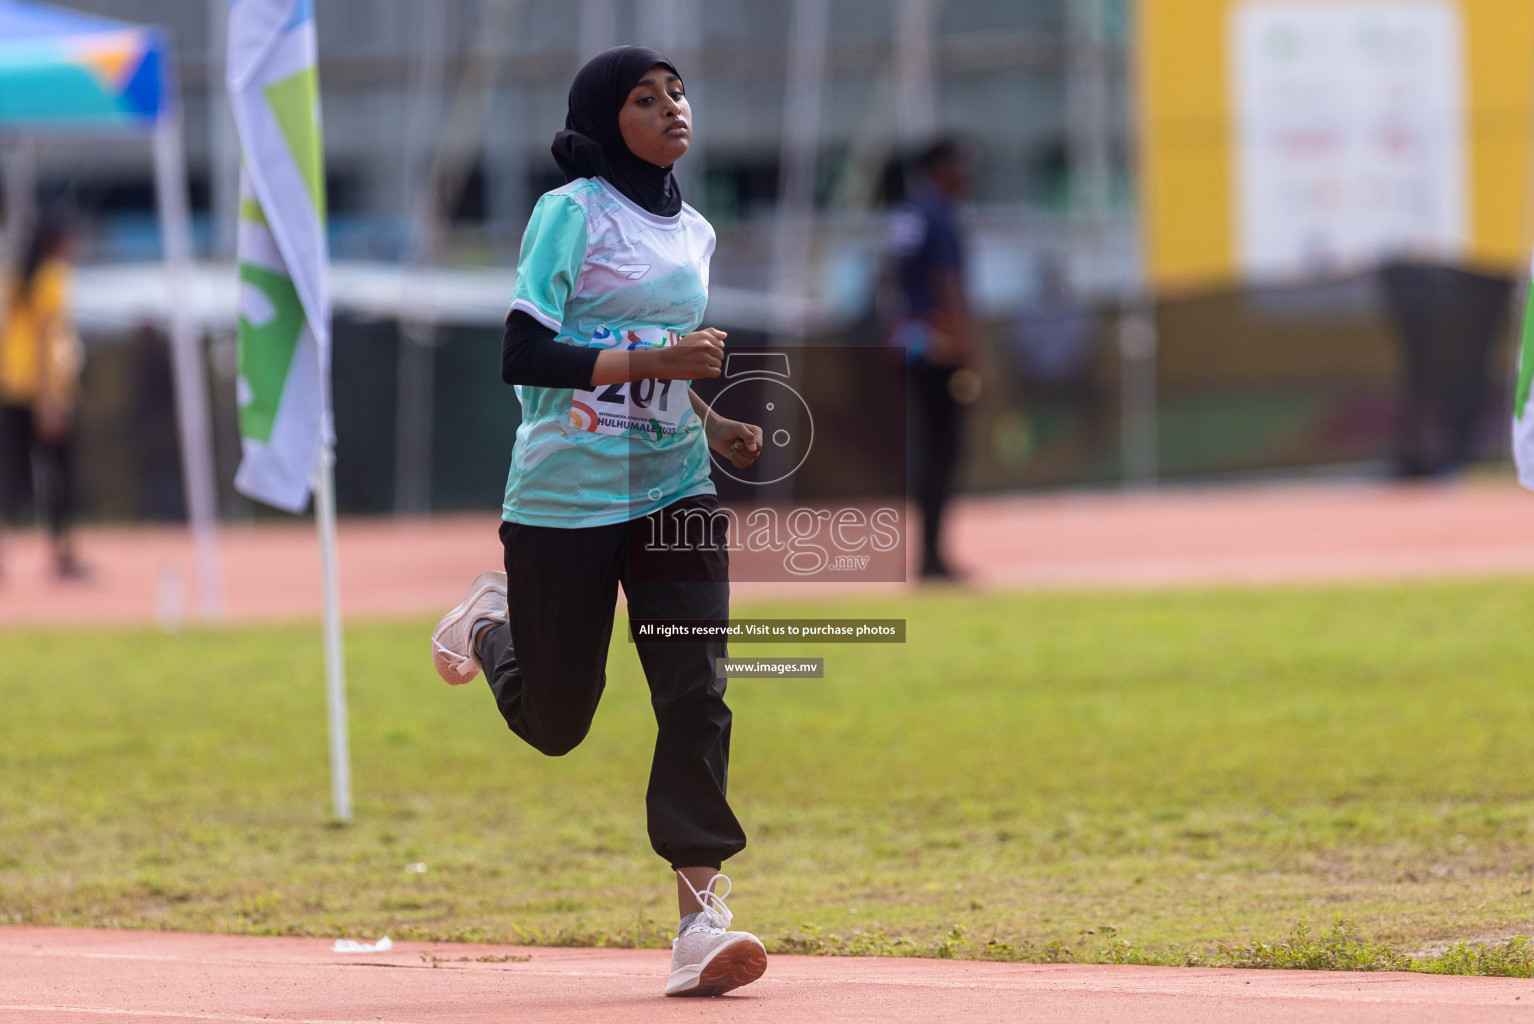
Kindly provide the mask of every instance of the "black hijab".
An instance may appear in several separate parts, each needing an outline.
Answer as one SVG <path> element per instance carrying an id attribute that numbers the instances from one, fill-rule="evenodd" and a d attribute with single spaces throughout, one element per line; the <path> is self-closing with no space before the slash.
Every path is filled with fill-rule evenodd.
<path id="1" fill-rule="evenodd" d="M 677 73 L 669 60 L 648 47 L 625 45 L 608 49 L 589 60 L 577 74 L 570 89 L 565 130 L 556 133 L 551 150 L 567 182 L 582 177 L 601 177 L 648 213 L 672 217 L 681 211 L 682 195 L 670 167 L 661 168 L 634 156 L 623 139 L 617 117 L 634 86 L 651 67 L 661 65 Z"/>

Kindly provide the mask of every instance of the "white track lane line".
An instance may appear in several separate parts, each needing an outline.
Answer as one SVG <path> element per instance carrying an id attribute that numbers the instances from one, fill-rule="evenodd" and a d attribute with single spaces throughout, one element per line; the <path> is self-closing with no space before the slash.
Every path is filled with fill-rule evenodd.
<path id="1" fill-rule="evenodd" d="M 229 1022 L 233 1024 L 379 1024 L 379 1019 L 350 1020 L 304 1018 L 289 1018 L 210 1012 L 159 1010 L 142 1010 L 121 1008 L 51 1005 L 0 1004 L 0 1012 L 14 1011 L 18 1012 L 41 1013 L 109 1015 L 174 1020 Z M 386 1021 L 385 1024 L 412 1024 L 404 1021 Z"/>

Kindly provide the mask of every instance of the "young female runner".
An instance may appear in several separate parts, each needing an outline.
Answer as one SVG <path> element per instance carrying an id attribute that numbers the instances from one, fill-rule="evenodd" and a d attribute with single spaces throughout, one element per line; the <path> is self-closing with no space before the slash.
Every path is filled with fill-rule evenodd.
<path id="1" fill-rule="evenodd" d="M 506 572 L 483 573 L 433 631 L 433 664 L 448 683 L 467 683 L 483 667 L 509 729 L 546 755 L 562 756 L 585 738 L 602 691 L 618 585 L 622 583 L 631 619 L 725 620 L 729 615 L 726 539 L 712 528 L 718 504 L 709 475 L 709 447 L 744 469 L 760 455 L 761 429 L 712 415 L 686 382 L 719 375 L 725 332 L 701 326 L 715 236 L 705 218 L 683 203 L 670 167 L 688 150 L 693 126 L 682 80 L 672 64 L 648 47 L 620 46 L 597 55 L 578 72 L 570 91 L 566 130 L 556 134 L 552 152 L 568 183 L 540 197 L 525 232 L 502 352 L 502 377 L 516 387 L 522 407 L 500 528 Z M 681 918 L 666 995 L 716 995 L 754 980 L 766 970 L 765 950 L 755 935 L 729 931 L 728 881 L 717 869 L 747 841 L 725 797 L 731 718 L 714 666 L 728 652 L 721 642 L 635 644 L 651 693 L 659 731 L 646 799 L 649 840 L 677 874 Z"/>

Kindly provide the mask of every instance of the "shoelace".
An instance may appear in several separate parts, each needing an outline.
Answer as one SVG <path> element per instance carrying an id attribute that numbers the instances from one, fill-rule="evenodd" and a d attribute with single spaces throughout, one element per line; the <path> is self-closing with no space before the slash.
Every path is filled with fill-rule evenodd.
<path id="1" fill-rule="evenodd" d="M 678 873 L 693 893 L 700 907 L 701 918 L 694 923 L 693 927 L 705 927 L 727 932 L 733 916 L 724 901 L 731 891 L 731 880 L 721 873 L 716 873 L 705 885 L 701 891 L 693 886 L 686 876 Z M 725 888 L 722 894 L 713 891 L 713 885 L 722 879 Z"/>

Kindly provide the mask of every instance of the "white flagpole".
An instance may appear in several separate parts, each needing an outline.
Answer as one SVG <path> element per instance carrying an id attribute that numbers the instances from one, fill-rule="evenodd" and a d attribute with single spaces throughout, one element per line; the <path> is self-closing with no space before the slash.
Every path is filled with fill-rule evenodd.
<path id="1" fill-rule="evenodd" d="M 330 757 L 334 814 L 337 820 L 344 822 L 353 819 L 347 711 L 340 614 L 339 586 L 336 558 L 336 513 L 334 487 L 334 451 L 328 443 L 321 446 L 314 472 L 314 507 L 321 561 L 323 604 L 323 628 Z"/>
<path id="2" fill-rule="evenodd" d="M 199 606 L 204 623 L 222 620 L 224 593 L 217 534 L 217 489 L 212 444 L 212 429 L 199 338 L 185 297 L 191 281 L 192 247 L 184 162 L 182 113 L 179 106 L 162 114 L 153 135 L 156 192 L 167 280 L 173 377 L 181 447 L 184 493 L 194 546 Z"/>

